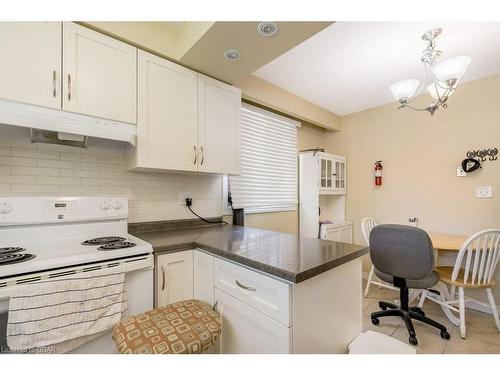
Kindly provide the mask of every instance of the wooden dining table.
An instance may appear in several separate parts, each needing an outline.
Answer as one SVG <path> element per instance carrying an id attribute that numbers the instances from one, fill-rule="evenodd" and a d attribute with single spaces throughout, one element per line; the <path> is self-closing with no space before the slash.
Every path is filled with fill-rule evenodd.
<path id="1" fill-rule="evenodd" d="M 459 251 L 461 247 L 468 237 L 468 236 L 457 235 L 437 233 L 432 233 L 432 231 L 429 235 L 431 239 L 434 249 L 441 251 Z"/>

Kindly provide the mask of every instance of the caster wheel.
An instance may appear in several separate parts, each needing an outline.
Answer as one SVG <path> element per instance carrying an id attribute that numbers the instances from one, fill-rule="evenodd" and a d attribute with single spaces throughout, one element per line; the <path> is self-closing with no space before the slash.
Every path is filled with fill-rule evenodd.
<path id="1" fill-rule="evenodd" d="M 378 318 L 371 318 L 372 322 L 372 324 L 377 325 L 380 323 L 380 322 Z"/>
<path id="2" fill-rule="evenodd" d="M 441 331 L 440 334 L 441 338 L 446 339 L 444 340 L 449 340 L 450 338 L 450 334 L 446 331 Z"/>
<path id="3" fill-rule="evenodd" d="M 414 337 L 410 336 L 409 338 L 409 342 L 410 344 L 415 346 L 418 345 L 418 342 L 416 337 Z"/>

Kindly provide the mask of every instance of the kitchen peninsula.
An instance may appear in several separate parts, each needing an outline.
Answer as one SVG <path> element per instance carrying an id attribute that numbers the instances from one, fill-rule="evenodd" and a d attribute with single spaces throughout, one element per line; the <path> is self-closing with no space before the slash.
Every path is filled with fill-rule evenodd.
<path id="1" fill-rule="evenodd" d="M 344 353 L 348 345 L 362 330 L 361 271 L 361 256 L 368 254 L 368 249 L 350 244 L 304 237 L 252 228 L 227 225 L 202 225 L 195 221 L 185 220 L 175 224 L 164 222 L 130 224 L 129 230 L 135 235 L 152 244 L 155 256 L 155 305 L 162 305 L 189 298 L 199 299 L 212 304 L 221 315 L 223 329 L 219 345 L 220 353 Z"/>

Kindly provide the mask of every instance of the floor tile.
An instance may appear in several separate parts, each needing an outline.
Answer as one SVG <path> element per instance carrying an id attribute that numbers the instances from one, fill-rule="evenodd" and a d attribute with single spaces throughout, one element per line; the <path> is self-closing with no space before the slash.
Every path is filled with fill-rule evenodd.
<path id="1" fill-rule="evenodd" d="M 446 317 L 440 305 L 428 300 L 423 305 L 426 316 L 439 322 L 446 327 L 451 336 L 449 341 L 441 339 L 439 330 L 420 322 L 414 321 L 418 342 L 416 348 L 418 354 L 442 353 L 447 354 L 500 354 L 500 334 L 497 330 L 492 316 L 475 310 L 466 309 L 466 317 L 467 337 L 464 341 L 460 336 L 459 328 L 453 325 Z M 408 334 L 406 328 L 400 317 L 387 317 L 380 319 L 380 324 L 376 326 L 372 324 L 370 314 L 375 311 L 379 311 L 378 300 L 392 302 L 399 297 L 398 292 L 374 286 L 370 290 L 369 297 L 363 300 L 363 331 L 372 330 L 389 335 L 403 342 L 408 344 Z M 419 301 L 415 300 L 410 305 L 415 306 Z"/>
<path id="2" fill-rule="evenodd" d="M 461 339 L 458 328 L 455 335 L 453 335 L 445 349 L 445 354 L 500 354 L 500 346 L 489 343 L 476 336 L 469 336 L 465 339 Z"/>
<path id="3" fill-rule="evenodd" d="M 371 318 L 371 313 L 373 312 L 380 311 L 378 301 L 369 306 L 363 312 L 363 331 L 371 330 L 379 332 L 388 335 L 392 335 L 398 328 L 402 323 L 401 318 L 397 317 L 387 317 L 380 319 L 380 323 L 377 325 L 373 325 Z"/>

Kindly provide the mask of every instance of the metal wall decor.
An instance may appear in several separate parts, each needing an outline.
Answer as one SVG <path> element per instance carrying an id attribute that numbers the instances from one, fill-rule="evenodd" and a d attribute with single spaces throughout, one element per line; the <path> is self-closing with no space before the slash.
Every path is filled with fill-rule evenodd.
<path id="1" fill-rule="evenodd" d="M 498 159 L 498 148 L 490 148 L 488 149 L 467 151 L 466 156 L 469 158 L 477 158 L 481 161 L 483 161 L 483 162 L 487 160 L 494 161 Z"/>

